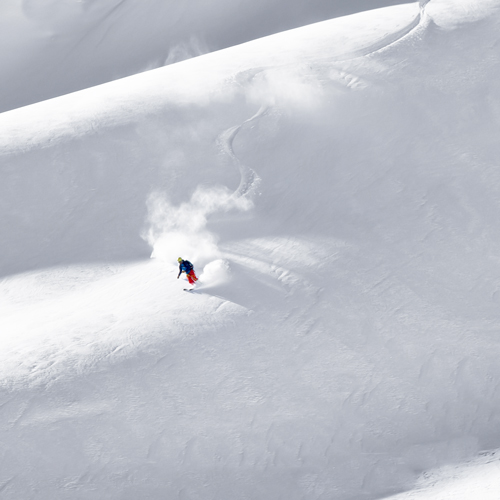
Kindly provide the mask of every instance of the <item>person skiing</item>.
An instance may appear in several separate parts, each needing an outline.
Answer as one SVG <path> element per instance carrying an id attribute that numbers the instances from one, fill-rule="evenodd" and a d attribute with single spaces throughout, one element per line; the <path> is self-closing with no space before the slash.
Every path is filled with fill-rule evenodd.
<path id="1" fill-rule="evenodd" d="M 189 283 L 193 286 L 198 279 L 197 277 L 196 277 L 192 263 L 187 260 L 183 260 L 180 256 L 178 259 L 179 265 L 179 273 L 177 277 L 178 280 L 180 276 L 183 272 L 185 272 Z"/>

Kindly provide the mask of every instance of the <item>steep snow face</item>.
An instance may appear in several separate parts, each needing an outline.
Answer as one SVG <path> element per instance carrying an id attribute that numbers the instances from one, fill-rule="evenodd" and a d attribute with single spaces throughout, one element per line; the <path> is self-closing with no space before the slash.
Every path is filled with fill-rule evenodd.
<path id="1" fill-rule="evenodd" d="M 346 18 L 337 23 L 325 22 L 288 32 L 158 70 L 78 93 L 3 114 L 0 147 L 5 156 L 6 182 L 0 187 L 5 216 L 0 222 L 3 231 L 11 235 L 11 243 L 0 256 L 0 274 L 14 273 L 35 267 L 93 259 L 134 259 L 148 256 L 151 250 L 140 236 L 147 214 L 146 200 L 151 193 L 163 191 L 177 204 L 189 199 L 199 185 L 225 185 L 230 189 L 238 185 L 240 172 L 227 148 L 248 129 L 273 120 L 289 107 L 307 110 L 313 117 L 325 98 L 315 71 L 309 76 L 301 66 L 306 60 L 318 66 L 326 56 L 335 61 L 370 52 L 394 39 L 393 34 L 404 32 L 421 17 L 417 3 Z M 251 122 L 243 123 L 258 112 L 258 116 Z"/>
<path id="2" fill-rule="evenodd" d="M 500 4 L 497 0 L 475 9 L 470 1 L 429 2 L 422 13 L 416 3 L 320 23 L 0 115 L 2 242 L 0 296 L 2 302 L 0 368 L 2 406 L 0 487 L 4 498 L 144 498 L 375 499 L 412 488 L 421 471 L 472 457 L 481 449 L 499 447 L 498 345 L 500 268 L 499 203 L 500 63 L 498 55 Z M 174 260 L 180 255 L 193 261 L 202 281 L 197 292 L 183 293 Z"/>
<path id="3" fill-rule="evenodd" d="M 302 25 L 351 13 L 405 2 L 403 0 L 318 0 L 311 2 L 304 0 L 189 0 L 151 0 L 144 2 L 133 0 L 4 0 L 0 6 L 0 112 L 78 90 L 222 48 Z"/>

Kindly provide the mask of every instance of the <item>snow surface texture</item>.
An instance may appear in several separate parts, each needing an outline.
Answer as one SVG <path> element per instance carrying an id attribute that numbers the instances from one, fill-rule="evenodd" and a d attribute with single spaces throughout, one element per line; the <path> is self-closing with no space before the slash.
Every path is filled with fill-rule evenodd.
<path id="1" fill-rule="evenodd" d="M 0 231 L 3 243 L 0 264 L 1 495 L 6 499 L 327 499 L 332 500 L 394 498 L 401 499 L 486 498 L 498 490 L 498 459 L 494 451 L 484 454 L 467 467 L 456 466 L 500 445 L 499 383 L 500 219 L 500 63 L 500 1 L 433 0 L 424 7 L 412 4 L 368 12 L 304 27 L 0 115 Z M 202 281 L 194 293 L 182 293 L 185 282 L 176 280 L 178 255 L 193 261 Z"/>
<path id="2" fill-rule="evenodd" d="M 0 112 L 68 93 L 230 46 L 284 30 L 323 20 L 364 10 L 402 3 L 403 0 L 146 0 L 1 0 L 0 9 Z"/>

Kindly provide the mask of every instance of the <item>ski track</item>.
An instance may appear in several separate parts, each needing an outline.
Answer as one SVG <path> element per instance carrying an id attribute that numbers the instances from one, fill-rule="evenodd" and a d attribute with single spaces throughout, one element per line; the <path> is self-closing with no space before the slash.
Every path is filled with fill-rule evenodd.
<path id="1" fill-rule="evenodd" d="M 243 126 L 263 116 L 268 110 L 268 106 L 261 106 L 261 108 L 251 117 L 240 124 L 227 129 L 219 135 L 217 142 L 223 152 L 229 156 L 240 171 L 241 179 L 238 187 L 233 194 L 233 198 L 239 198 L 248 194 L 256 189 L 261 180 L 256 171 L 242 163 L 234 152 L 233 144 L 235 138 Z M 417 29 L 422 23 L 426 16 L 425 7 L 432 0 L 419 0 L 420 7 L 419 12 L 411 23 L 399 30 L 364 48 L 338 56 L 331 62 L 341 62 L 367 56 L 384 49 L 396 43 Z"/>
<path id="2" fill-rule="evenodd" d="M 259 118 L 265 114 L 268 108 L 266 106 L 262 106 L 254 115 L 239 125 L 231 127 L 227 129 L 219 135 L 217 141 L 223 152 L 227 154 L 232 159 L 234 164 L 238 167 L 241 177 L 239 185 L 233 194 L 233 198 L 239 198 L 245 196 L 256 189 L 261 180 L 257 173 L 251 168 L 243 164 L 236 155 L 233 148 L 233 143 L 236 136 L 243 126 Z"/>
<path id="3" fill-rule="evenodd" d="M 411 23 L 394 33 L 387 35 L 380 40 L 364 48 L 338 56 L 333 60 L 336 62 L 341 62 L 362 57 L 364 57 L 384 49 L 396 43 L 417 29 L 422 23 L 426 16 L 425 7 L 432 0 L 419 0 L 420 9 L 419 12 Z"/>

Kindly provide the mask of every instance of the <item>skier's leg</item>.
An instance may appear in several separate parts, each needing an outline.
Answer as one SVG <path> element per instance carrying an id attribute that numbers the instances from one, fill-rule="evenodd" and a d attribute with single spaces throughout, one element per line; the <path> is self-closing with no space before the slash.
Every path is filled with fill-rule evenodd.
<path id="1" fill-rule="evenodd" d="M 189 283 L 192 285 L 196 284 L 195 283 L 195 282 L 192 277 L 191 272 L 187 274 L 187 278 Z"/>

